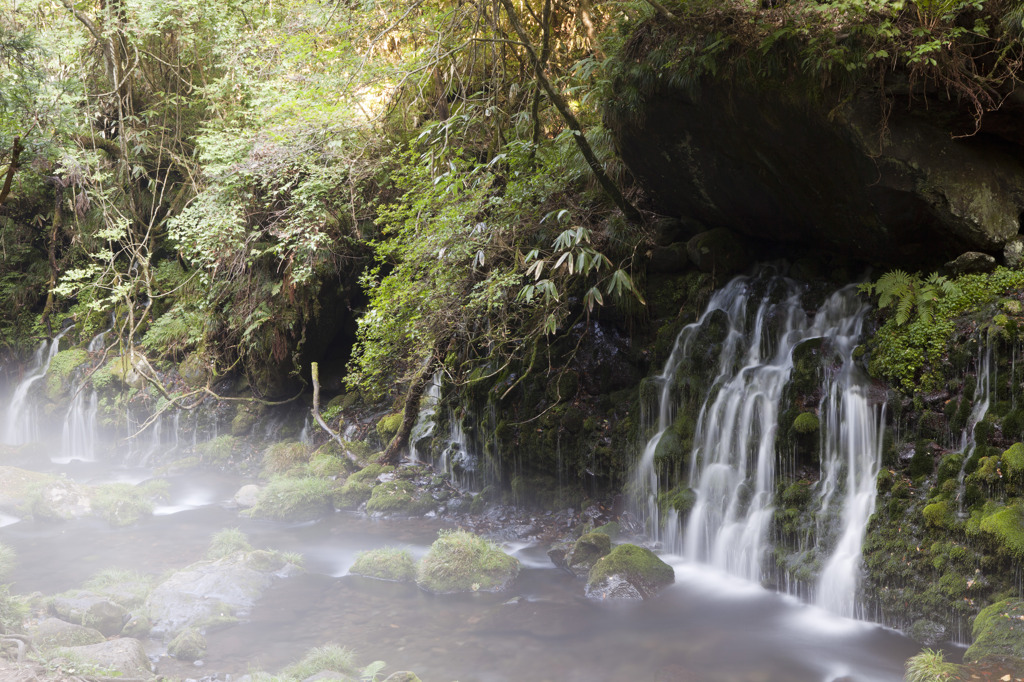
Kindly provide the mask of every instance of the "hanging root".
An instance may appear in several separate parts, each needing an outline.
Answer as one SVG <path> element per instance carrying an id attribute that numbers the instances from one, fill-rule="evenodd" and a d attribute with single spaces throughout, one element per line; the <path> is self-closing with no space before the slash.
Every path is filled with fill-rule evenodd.
<path id="1" fill-rule="evenodd" d="M 24 662 L 26 653 L 31 647 L 31 640 L 26 636 L 14 634 L 4 634 L 0 636 L 0 652 L 13 644 L 17 649 L 16 662 L 20 663 Z"/>

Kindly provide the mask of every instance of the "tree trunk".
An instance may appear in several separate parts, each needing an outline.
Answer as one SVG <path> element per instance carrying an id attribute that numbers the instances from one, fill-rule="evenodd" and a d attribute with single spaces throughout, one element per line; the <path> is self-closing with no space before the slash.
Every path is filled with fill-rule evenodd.
<path id="1" fill-rule="evenodd" d="M 402 422 L 398 431 L 387 447 L 383 455 L 379 458 L 379 462 L 386 465 L 396 466 L 400 463 L 401 457 L 408 449 L 408 441 L 412 430 L 418 418 L 420 400 L 433 374 L 438 363 L 436 355 L 432 355 L 423 367 L 410 386 L 406 395 Z"/>
<path id="2" fill-rule="evenodd" d="M 619 208 L 627 219 L 634 224 L 642 224 L 642 218 L 639 212 L 625 197 L 605 171 L 603 166 L 590 146 L 582 130 L 582 126 L 571 110 L 567 102 L 549 81 L 545 73 L 545 69 L 531 43 L 528 35 L 519 20 L 518 15 L 510 0 L 500 0 L 505 9 L 514 30 L 527 53 L 536 73 L 539 83 L 568 126 L 574 133 L 573 137 L 581 153 L 605 192 Z"/>
<path id="3" fill-rule="evenodd" d="M 13 141 L 11 161 L 6 172 L 2 189 L 0 189 L 0 205 L 3 205 L 6 201 L 10 192 L 13 178 L 18 166 L 20 155 L 24 148 L 22 144 L 20 136 L 15 136 Z"/>

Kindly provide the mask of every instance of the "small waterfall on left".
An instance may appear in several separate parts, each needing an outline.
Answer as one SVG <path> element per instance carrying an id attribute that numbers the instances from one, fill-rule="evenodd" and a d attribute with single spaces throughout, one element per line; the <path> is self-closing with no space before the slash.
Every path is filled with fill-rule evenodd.
<path id="1" fill-rule="evenodd" d="M 35 384 L 44 378 L 54 357 L 59 352 L 61 339 L 74 327 L 68 327 L 55 336 L 53 340 L 44 340 L 36 351 L 26 377 L 17 385 L 13 393 L 5 415 L 4 423 L 3 442 L 9 445 L 20 445 L 38 440 L 40 436 L 40 429 L 35 408 L 29 398 L 29 393 Z"/>
<path id="2" fill-rule="evenodd" d="M 63 427 L 60 455 L 60 461 L 67 462 L 73 460 L 94 461 L 96 456 L 96 418 L 98 410 L 98 394 L 94 387 L 86 381 L 87 373 L 85 378 L 81 379 L 74 390 L 74 396 L 68 409 Z M 92 339 L 86 348 L 90 354 L 95 354 L 103 350 L 107 332 L 105 330 Z"/>

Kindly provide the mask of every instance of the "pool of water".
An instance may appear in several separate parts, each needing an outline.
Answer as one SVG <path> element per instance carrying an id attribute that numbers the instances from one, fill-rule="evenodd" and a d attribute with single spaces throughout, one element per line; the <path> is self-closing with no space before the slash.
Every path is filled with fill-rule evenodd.
<path id="1" fill-rule="evenodd" d="M 387 672 L 405 668 L 417 672 L 425 682 L 593 682 L 599 680 L 677 682 L 895 682 L 902 679 L 903 662 L 920 648 L 902 634 L 870 624 L 839 618 L 797 601 L 672 556 L 665 557 L 675 568 L 677 582 L 650 601 L 635 603 L 596 602 L 583 597 L 583 583 L 549 565 L 542 547 L 521 543 L 507 547 L 525 566 L 513 590 L 501 594 L 429 595 L 411 585 L 375 581 L 347 574 L 358 551 L 389 545 L 407 548 L 416 556 L 424 554 L 444 522 L 432 519 L 376 520 L 343 511 L 314 523 L 296 524 L 256 521 L 240 516 L 228 501 L 242 482 L 231 476 L 192 473 L 171 479 L 171 499 L 151 517 L 126 528 L 115 528 L 93 518 L 63 523 L 16 522 L 0 517 L 0 540 L 18 551 L 18 564 L 12 576 L 13 591 L 53 593 L 76 587 L 102 568 L 128 568 L 158 575 L 201 559 L 214 532 L 226 528 L 240 528 L 255 546 L 302 553 L 307 572 L 277 582 L 254 608 L 248 621 L 208 635 L 208 655 L 199 668 L 163 657 L 157 662 L 161 673 L 186 677 L 238 675 L 257 668 L 274 671 L 297 659 L 311 647 L 335 642 L 355 649 L 359 662 L 387 661 Z M 82 481 L 144 480 L 149 472 L 74 465 L 64 472 Z"/>

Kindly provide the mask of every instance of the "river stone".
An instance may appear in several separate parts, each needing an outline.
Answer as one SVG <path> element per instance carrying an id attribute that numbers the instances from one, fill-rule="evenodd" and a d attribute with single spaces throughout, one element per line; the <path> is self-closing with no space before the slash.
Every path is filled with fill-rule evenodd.
<path id="1" fill-rule="evenodd" d="M 571 551 L 565 558 L 566 565 L 573 574 L 579 577 L 586 576 L 600 558 L 610 553 L 611 549 L 611 539 L 609 535 L 602 533 L 591 532 L 580 537 L 575 543 Z"/>
<path id="2" fill-rule="evenodd" d="M 909 634 L 913 640 L 926 647 L 933 647 L 946 641 L 946 628 L 942 624 L 926 619 L 919 619 L 912 624 Z"/>
<path id="3" fill-rule="evenodd" d="M 121 636 L 141 639 L 149 636 L 152 629 L 152 624 L 148 616 L 142 614 L 132 616 L 124 626 L 121 632 Z"/>
<path id="4" fill-rule="evenodd" d="M 612 552 L 595 563 L 589 574 L 586 592 L 588 597 L 602 599 L 610 598 L 623 599 L 645 599 L 654 595 L 657 591 L 674 582 L 674 569 L 649 550 L 632 544 L 624 544 L 616 547 Z"/>
<path id="5" fill-rule="evenodd" d="M 977 252 L 964 252 L 954 260 L 946 263 L 945 266 L 954 276 L 989 273 L 995 270 L 997 264 L 995 258 L 985 253 Z"/>
<path id="6" fill-rule="evenodd" d="M 111 636 L 119 634 L 123 627 L 127 614 L 124 608 L 102 596 L 88 591 L 80 590 L 56 596 L 51 600 L 50 609 L 58 618 L 73 623 L 95 628 L 106 636 Z"/>
<path id="7" fill-rule="evenodd" d="M 246 553 L 238 552 L 221 559 L 196 563 L 176 573 L 159 585 L 150 593 L 145 605 L 153 623 L 153 636 L 163 637 L 189 626 L 200 626 L 211 621 L 220 622 L 227 618 L 246 614 L 278 575 L 286 574 L 286 568 L 275 572 L 257 569 Z M 256 565 L 264 566 L 265 562 L 256 561 Z"/>
<path id="8" fill-rule="evenodd" d="M 101 632 L 93 628 L 71 623 L 57 618 L 45 618 L 39 622 L 31 634 L 34 645 L 41 648 L 56 647 L 70 647 L 94 644 L 102 642 L 106 639 Z"/>
<path id="9" fill-rule="evenodd" d="M 233 498 L 234 502 L 241 508 L 250 508 L 256 505 L 260 495 L 261 489 L 258 485 L 252 484 L 248 484 L 240 488 L 235 494 Z"/>
<path id="10" fill-rule="evenodd" d="M 1003 253 L 1003 259 L 1005 266 L 1011 269 L 1019 269 L 1024 261 L 1024 240 L 1017 238 L 1010 241 L 1004 246 Z"/>
<path id="11" fill-rule="evenodd" d="M 120 638 L 86 646 L 66 647 L 58 650 L 57 655 L 65 654 L 73 657 L 78 660 L 98 667 L 112 669 L 118 671 L 126 678 L 140 678 L 147 679 L 153 676 L 152 667 L 142 643 L 138 639 L 126 638 Z"/>
<path id="12" fill-rule="evenodd" d="M 193 662 L 202 658 L 207 648 L 207 642 L 204 636 L 195 628 L 191 628 L 184 629 L 173 638 L 168 645 L 168 654 L 173 657 L 179 660 L 189 662 Z"/>
<path id="13" fill-rule="evenodd" d="M 92 511 L 91 503 L 87 490 L 76 482 L 64 479 L 60 479 L 43 487 L 33 505 L 32 511 L 34 516 L 48 520 L 68 520 L 75 519 L 90 515 Z"/>

